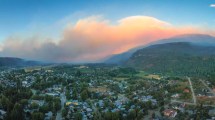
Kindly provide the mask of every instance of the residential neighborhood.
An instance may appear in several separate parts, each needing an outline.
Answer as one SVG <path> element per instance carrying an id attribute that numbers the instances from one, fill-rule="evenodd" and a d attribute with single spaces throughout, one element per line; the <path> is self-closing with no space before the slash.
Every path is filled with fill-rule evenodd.
<path id="1" fill-rule="evenodd" d="M 58 65 L 60 66 L 48 67 L 42 67 L 39 69 L 28 71 L 24 69 L 9 69 L 1 72 L 0 75 L 1 88 L 0 107 L 0 119 L 13 119 L 10 117 L 20 116 L 20 118 L 28 120 L 32 119 L 35 120 L 81 120 L 120 119 L 125 120 L 136 119 L 140 120 L 149 119 L 162 119 L 166 120 L 171 119 L 193 119 L 204 114 L 205 118 L 210 119 L 214 119 L 215 104 L 214 101 L 215 98 L 213 89 L 214 85 L 211 85 L 210 81 L 203 80 L 185 77 L 173 77 L 149 74 L 142 71 L 137 71 L 131 68 L 125 68 L 109 66 L 97 66 L 91 65 L 87 66 L 67 65 Z M 16 94 L 16 98 L 12 97 L 14 92 Z"/>

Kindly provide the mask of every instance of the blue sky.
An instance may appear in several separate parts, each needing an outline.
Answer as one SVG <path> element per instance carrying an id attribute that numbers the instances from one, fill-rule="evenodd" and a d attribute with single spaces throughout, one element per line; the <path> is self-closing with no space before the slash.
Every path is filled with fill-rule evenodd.
<path id="1" fill-rule="evenodd" d="M 215 21 L 215 8 L 208 7 L 215 2 L 214 0 L 59 0 L 0 0 L 0 41 L 12 34 L 22 33 L 26 31 L 26 32 L 33 27 L 36 26 L 40 28 L 44 25 L 46 26 L 51 25 L 71 15 L 76 14 L 77 16 L 73 16 L 70 21 L 75 21 L 81 17 L 95 15 L 102 15 L 106 18 L 114 21 L 124 17 L 136 15 L 140 15 L 151 16 L 171 23 L 177 25 L 186 25 L 207 26 L 214 27 Z M 79 16 L 75 13 L 81 13 Z"/>
<path id="2" fill-rule="evenodd" d="M 40 60 L 61 62 L 82 61 L 94 61 L 99 60 L 113 54 L 124 52 L 134 47 L 147 44 L 151 42 L 181 34 L 193 34 L 197 33 L 215 36 L 215 0 L 0 0 L 0 56 L 19 57 L 23 58 Z"/>

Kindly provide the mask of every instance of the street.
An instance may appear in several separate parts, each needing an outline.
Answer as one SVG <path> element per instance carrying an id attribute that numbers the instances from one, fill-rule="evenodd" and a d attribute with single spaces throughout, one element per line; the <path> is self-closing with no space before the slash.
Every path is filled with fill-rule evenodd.
<path id="1" fill-rule="evenodd" d="M 188 81 L 189 81 L 190 87 L 192 94 L 193 102 L 196 106 L 197 103 L 196 102 L 196 97 L 194 92 L 192 83 L 189 77 L 187 77 Z"/>
<path id="2" fill-rule="evenodd" d="M 62 120 L 62 110 L 64 109 L 64 105 L 66 101 L 66 99 L 65 92 L 62 92 L 60 96 L 61 100 L 61 111 L 60 109 L 57 113 L 56 120 Z"/>

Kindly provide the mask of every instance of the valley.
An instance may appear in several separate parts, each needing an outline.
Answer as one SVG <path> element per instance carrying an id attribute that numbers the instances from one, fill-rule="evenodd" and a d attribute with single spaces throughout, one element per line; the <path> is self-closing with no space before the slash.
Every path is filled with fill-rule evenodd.
<path id="1" fill-rule="evenodd" d="M 0 119 L 11 120 L 17 119 L 18 120 L 50 120 L 54 119 L 59 120 L 146 120 L 151 119 L 168 120 L 177 119 L 175 120 L 188 119 L 214 119 L 215 115 L 215 64 L 215 47 L 212 45 L 200 45 L 194 42 L 176 42 L 154 44 L 143 48 L 139 47 L 125 53 L 113 56 L 107 61 L 103 63 L 88 63 L 80 64 L 62 63 L 28 62 L 27 60 L 16 58 L 0 58 L 1 67 L 0 78 Z M 190 35 L 185 37 L 192 38 L 194 37 Z"/>
<path id="2" fill-rule="evenodd" d="M 0 120 L 215 120 L 215 4 L 215 0 L 0 0 Z"/>
<path id="3" fill-rule="evenodd" d="M 104 119 L 144 119 L 192 119 L 190 118 L 196 119 L 197 117 L 206 118 L 213 117 L 215 113 L 211 112 L 215 109 L 214 97 L 214 84 L 207 79 L 197 79 L 194 77 L 161 75 L 144 71 L 139 71 L 132 68 L 116 66 L 115 65 L 97 64 L 75 65 L 57 65 L 49 67 L 36 67 L 27 72 L 23 69 L 13 69 L 2 71 L 0 75 L 1 89 L 1 95 L 0 99 L 1 111 L 6 112 L 0 116 L 6 119 L 13 119 L 12 117 L 18 116 L 22 119 L 59 119 L 72 119 L 76 120 L 81 119 L 90 119 L 97 120 Z"/>

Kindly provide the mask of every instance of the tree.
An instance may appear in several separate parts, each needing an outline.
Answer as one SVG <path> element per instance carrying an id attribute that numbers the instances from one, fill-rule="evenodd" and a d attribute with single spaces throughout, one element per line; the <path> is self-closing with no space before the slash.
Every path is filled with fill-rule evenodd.
<path id="1" fill-rule="evenodd" d="M 28 104 L 28 99 L 22 99 L 20 102 L 21 105 L 24 106 Z"/>
<path id="2" fill-rule="evenodd" d="M 75 75 L 76 77 L 80 77 L 81 76 L 81 72 L 82 71 L 78 70 Z"/>
<path id="3" fill-rule="evenodd" d="M 116 112 L 112 113 L 112 120 L 119 120 L 121 117 L 120 112 Z"/>
<path id="4" fill-rule="evenodd" d="M 160 108 L 160 113 L 163 117 L 164 115 L 163 111 L 166 109 L 163 107 Z"/>
<path id="5" fill-rule="evenodd" d="M 129 116 L 127 116 L 129 120 L 134 120 L 136 118 L 136 114 L 135 110 L 131 110 L 128 115 Z"/>
<path id="6" fill-rule="evenodd" d="M 47 113 L 48 111 L 52 111 L 51 110 L 48 105 L 44 105 L 40 107 L 39 110 L 39 111 L 43 113 Z"/>
<path id="7" fill-rule="evenodd" d="M 81 93 L 81 98 L 82 100 L 86 100 L 88 97 L 88 91 L 87 90 L 83 90 Z"/>
<path id="8" fill-rule="evenodd" d="M 58 98 L 56 98 L 53 103 L 54 105 L 53 104 L 54 108 L 53 107 L 54 111 L 57 111 L 61 109 L 61 100 Z"/>
<path id="9" fill-rule="evenodd" d="M 51 102 L 53 99 L 53 97 L 48 95 L 45 96 L 45 101 L 47 102 Z"/>
<path id="10" fill-rule="evenodd" d="M 78 99 L 77 91 L 75 89 L 73 90 L 72 99 Z"/>
<path id="11" fill-rule="evenodd" d="M 112 118 L 112 113 L 108 111 L 109 112 L 105 112 L 104 117 L 105 120 L 111 120 Z"/>
<path id="12" fill-rule="evenodd" d="M 144 116 L 144 114 L 142 110 L 140 110 L 137 114 L 137 119 L 139 120 L 143 118 Z"/>
<path id="13" fill-rule="evenodd" d="M 151 101 L 147 101 L 146 103 L 146 107 L 152 109 L 152 102 Z"/>
<path id="14" fill-rule="evenodd" d="M 10 111 L 10 110 L 9 107 L 10 109 L 9 104 L 11 104 L 9 100 L 6 96 L 2 96 L 1 101 L 1 105 L 3 108 L 4 109 Z"/>
<path id="15" fill-rule="evenodd" d="M 39 112 L 34 112 L 32 115 L 32 120 L 44 120 L 44 116 L 43 113 Z"/>
<path id="16" fill-rule="evenodd" d="M 93 114 L 93 120 L 101 120 L 102 119 L 101 114 L 99 111 L 95 111 Z"/>
<path id="17" fill-rule="evenodd" d="M 79 113 L 77 113 L 74 115 L 75 119 L 76 120 L 82 120 L 82 115 L 79 111 Z"/>
<path id="18" fill-rule="evenodd" d="M 151 116 L 154 120 L 155 117 L 155 113 L 153 112 Z"/>
<path id="19" fill-rule="evenodd" d="M 62 116 L 64 119 L 67 115 L 68 111 L 64 108 L 62 111 Z"/>
<path id="20" fill-rule="evenodd" d="M 70 100 L 72 98 L 70 94 L 69 90 L 66 90 L 66 94 L 65 94 L 67 99 Z"/>
<path id="21" fill-rule="evenodd" d="M 34 109 L 38 109 L 39 107 L 39 105 L 37 103 L 33 102 L 30 107 L 30 108 Z"/>
<path id="22" fill-rule="evenodd" d="M 23 120 L 24 119 L 23 116 L 23 109 L 21 105 L 17 103 L 16 103 L 11 113 L 11 115 L 10 115 L 12 120 Z"/>
<path id="23" fill-rule="evenodd" d="M 197 112 L 196 110 L 196 119 L 200 119 L 199 118 L 203 119 L 207 119 L 209 116 L 208 112 L 209 114 L 209 112 L 207 108 L 205 106 L 204 108 L 202 104 L 199 105 L 197 105 L 196 108 Z"/>

